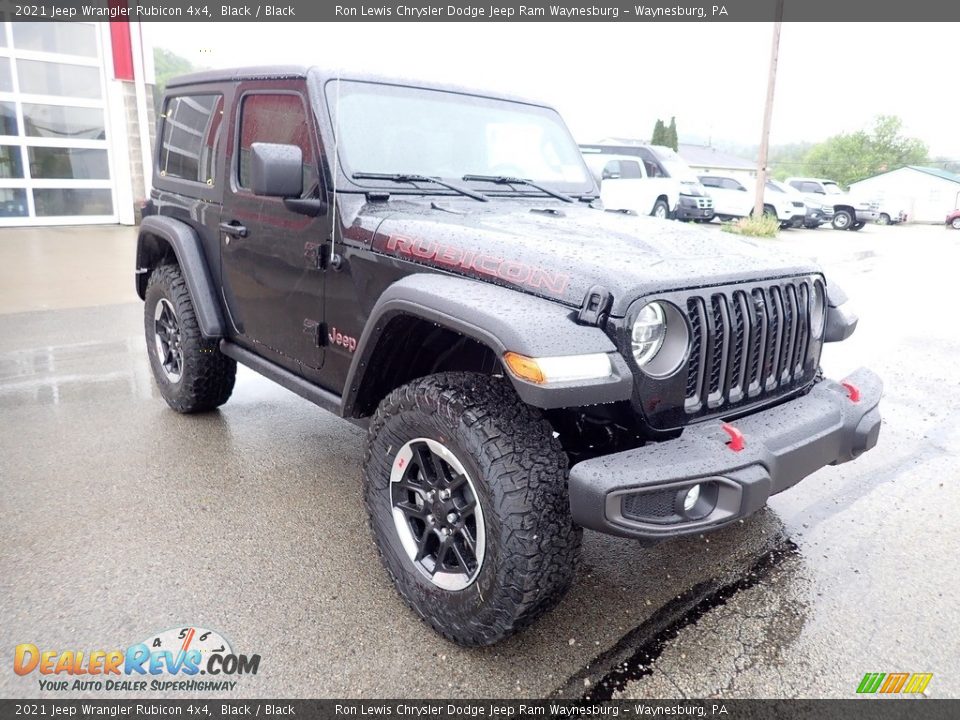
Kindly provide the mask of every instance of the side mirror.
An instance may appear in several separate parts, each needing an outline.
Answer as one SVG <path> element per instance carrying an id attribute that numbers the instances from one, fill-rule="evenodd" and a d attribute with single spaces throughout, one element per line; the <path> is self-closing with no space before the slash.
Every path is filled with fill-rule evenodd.
<path id="1" fill-rule="evenodd" d="M 295 198 L 301 195 L 303 188 L 303 161 L 301 148 L 294 145 L 267 143 L 253 143 L 251 147 L 250 166 L 251 191 L 256 195 L 272 197 Z"/>

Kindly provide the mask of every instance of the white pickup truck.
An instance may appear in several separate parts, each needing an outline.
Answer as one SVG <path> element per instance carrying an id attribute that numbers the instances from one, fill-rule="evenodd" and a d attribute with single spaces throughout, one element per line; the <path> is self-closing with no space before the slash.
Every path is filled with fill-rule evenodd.
<path id="1" fill-rule="evenodd" d="M 612 210 L 628 210 L 657 217 L 684 220 L 710 221 L 714 216 L 713 201 L 688 165 L 669 147 L 650 145 L 580 145 L 581 151 L 588 166 L 600 183 L 602 200 L 606 208 Z"/>
<path id="2" fill-rule="evenodd" d="M 869 222 L 875 222 L 879 217 L 878 204 L 855 198 L 841 188 L 837 182 L 827 179 L 792 177 L 785 182 L 813 201 L 822 203 L 825 207 L 833 210 L 832 225 L 835 230 L 860 230 Z"/>

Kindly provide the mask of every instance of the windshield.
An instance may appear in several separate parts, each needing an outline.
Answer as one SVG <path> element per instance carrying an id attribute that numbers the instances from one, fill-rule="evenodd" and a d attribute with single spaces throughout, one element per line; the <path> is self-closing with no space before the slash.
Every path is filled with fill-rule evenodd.
<path id="1" fill-rule="evenodd" d="M 680 156 L 670 148 L 662 147 L 655 147 L 654 152 L 661 164 L 670 176 L 682 183 L 700 185 L 700 181 L 686 162 L 684 162 Z"/>
<path id="2" fill-rule="evenodd" d="M 459 180 L 466 175 L 511 176 L 552 185 L 560 190 L 586 192 L 593 190 L 593 184 L 577 146 L 557 113 L 542 107 L 457 93 L 358 81 L 331 81 L 326 87 L 326 99 L 338 142 L 339 160 L 348 176 L 354 173 L 413 174 Z"/>
<path id="3" fill-rule="evenodd" d="M 823 186 L 827 194 L 832 195 L 839 195 L 844 194 L 844 192 L 839 185 L 833 182 L 824 182 Z"/>

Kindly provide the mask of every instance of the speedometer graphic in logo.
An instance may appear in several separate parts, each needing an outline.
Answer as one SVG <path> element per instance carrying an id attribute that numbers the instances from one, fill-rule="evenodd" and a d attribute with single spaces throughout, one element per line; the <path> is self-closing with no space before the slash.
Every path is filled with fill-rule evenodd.
<path id="1" fill-rule="evenodd" d="M 204 666 L 208 658 L 213 654 L 228 655 L 234 653 L 228 641 L 216 631 L 194 626 L 183 626 L 169 629 L 151 636 L 143 641 L 152 653 L 168 651 L 174 656 L 191 651 L 199 651 L 201 656 L 200 667 Z"/>

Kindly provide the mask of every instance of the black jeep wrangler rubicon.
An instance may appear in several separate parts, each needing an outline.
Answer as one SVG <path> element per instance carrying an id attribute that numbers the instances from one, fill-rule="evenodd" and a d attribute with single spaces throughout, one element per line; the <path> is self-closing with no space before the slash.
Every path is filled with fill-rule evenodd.
<path id="1" fill-rule="evenodd" d="M 549 107 L 518 99 L 413 83 L 330 74 L 315 68 L 281 67 L 198 73 L 169 82 L 159 124 L 153 196 L 145 207 L 137 248 L 137 290 L 145 302 L 145 331 L 150 362 L 162 395 L 173 409 L 186 413 L 212 410 L 230 398 L 238 361 L 333 413 L 367 428 L 362 485 L 372 530 L 387 571 L 402 596 L 424 620 L 453 641 L 468 645 L 493 644 L 555 606 L 571 583 L 583 529 L 648 540 L 717 529 L 754 513 L 767 499 L 823 466 L 849 461 L 877 444 L 881 381 L 865 368 L 836 383 L 818 374 L 822 344 L 847 338 L 856 326 L 843 295 L 814 265 L 772 253 L 748 241 L 646 217 L 603 211 L 596 184 L 562 119 Z"/>

